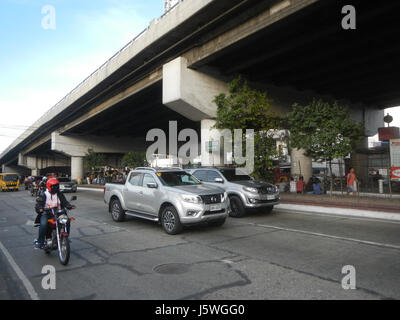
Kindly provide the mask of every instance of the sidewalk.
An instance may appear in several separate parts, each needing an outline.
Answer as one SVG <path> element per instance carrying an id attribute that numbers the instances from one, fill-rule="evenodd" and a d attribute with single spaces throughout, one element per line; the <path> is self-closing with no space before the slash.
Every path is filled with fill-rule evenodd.
<path id="1" fill-rule="evenodd" d="M 281 193 L 281 205 L 276 207 L 278 209 L 308 212 L 332 214 L 366 217 L 372 218 L 393 220 L 400 221 L 400 199 L 394 199 L 372 198 L 352 196 L 343 196 L 333 195 L 332 197 L 328 195 L 303 195 L 287 193 Z"/>

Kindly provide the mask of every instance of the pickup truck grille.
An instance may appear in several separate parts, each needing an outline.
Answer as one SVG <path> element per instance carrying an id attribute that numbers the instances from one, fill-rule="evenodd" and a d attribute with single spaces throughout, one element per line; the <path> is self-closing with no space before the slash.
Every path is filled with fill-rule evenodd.
<path id="1" fill-rule="evenodd" d="M 264 194 L 274 194 L 275 192 L 274 188 L 272 187 L 264 186 L 266 187 L 262 187 L 258 189 L 259 191 L 259 193 Z"/>
<path id="2" fill-rule="evenodd" d="M 217 194 L 213 195 L 209 195 L 201 196 L 202 199 L 205 204 L 216 204 L 221 203 L 222 197 L 224 195 L 220 194 Z"/>

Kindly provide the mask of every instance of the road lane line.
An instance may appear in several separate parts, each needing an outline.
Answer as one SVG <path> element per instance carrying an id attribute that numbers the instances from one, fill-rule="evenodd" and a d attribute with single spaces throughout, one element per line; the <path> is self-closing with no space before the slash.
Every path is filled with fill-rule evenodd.
<path id="1" fill-rule="evenodd" d="M 285 231 L 304 234 L 312 235 L 316 236 L 329 238 L 338 240 L 342 240 L 360 243 L 364 244 L 377 246 L 400 250 L 400 246 L 370 241 L 357 239 L 353 238 L 342 237 L 331 235 L 326 234 L 307 231 L 303 230 L 287 228 L 261 224 L 251 223 L 242 223 L 245 224 L 262 227 L 275 229 L 276 230 Z"/>
<path id="2" fill-rule="evenodd" d="M 8 251 L 0 241 L 0 248 L 10 264 L 17 275 L 22 282 L 26 289 L 32 300 L 40 300 L 40 299 L 33 286 L 29 280 L 22 271 L 17 264 L 11 255 Z"/>

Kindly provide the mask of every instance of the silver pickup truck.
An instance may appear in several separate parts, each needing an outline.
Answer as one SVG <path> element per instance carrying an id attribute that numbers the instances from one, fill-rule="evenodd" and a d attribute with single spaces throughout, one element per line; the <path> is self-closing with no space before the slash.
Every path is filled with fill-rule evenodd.
<path id="1" fill-rule="evenodd" d="M 227 192 L 230 202 L 230 206 L 229 215 L 236 218 L 245 216 L 246 210 L 253 209 L 257 209 L 263 212 L 268 213 L 272 211 L 275 205 L 280 204 L 280 196 L 278 188 L 273 185 L 267 183 L 254 180 L 253 178 L 245 174 L 239 175 L 236 174 L 236 169 L 232 168 L 217 167 L 215 168 L 206 167 L 204 168 L 200 168 L 188 170 L 188 172 L 195 176 L 199 180 L 210 186 L 219 186 Z"/>
<path id="2" fill-rule="evenodd" d="M 228 198 L 226 192 L 221 188 L 204 184 L 190 174 L 180 169 L 166 169 L 138 168 L 130 172 L 124 184 L 106 184 L 104 191 L 104 200 L 114 221 L 120 222 L 124 220 L 127 215 L 145 219 L 160 223 L 167 234 L 177 234 L 181 232 L 184 226 L 197 224 L 205 222 L 215 226 L 222 226 L 227 218 Z"/>

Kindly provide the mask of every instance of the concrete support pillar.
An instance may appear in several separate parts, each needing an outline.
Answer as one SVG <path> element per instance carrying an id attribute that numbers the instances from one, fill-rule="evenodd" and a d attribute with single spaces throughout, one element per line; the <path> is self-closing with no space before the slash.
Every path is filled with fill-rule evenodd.
<path id="1" fill-rule="evenodd" d="M 302 176 L 304 177 L 304 181 L 307 183 L 312 175 L 312 159 L 309 157 L 305 156 L 305 151 L 301 149 L 292 149 L 291 156 L 291 175 L 294 176 Z"/>
<path id="2" fill-rule="evenodd" d="M 34 176 L 39 176 L 40 174 L 40 169 L 36 169 L 38 168 L 34 169 L 31 169 L 31 175 Z"/>
<path id="3" fill-rule="evenodd" d="M 71 157 L 71 179 L 73 180 L 82 179 L 84 176 L 84 172 L 83 157 L 73 157 L 75 156 Z"/>
<path id="4" fill-rule="evenodd" d="M 349 163 L 351 168 L 352 166 L 355 170 L 355 173 L 359 180 L 366 182 L 368 179 L 368 173 L 369 175 L 368 168 L 368 156 L 367 152 L 368 146 L 368 137 L 365 137 L 356 147 L 356 151 L 351 154 L 350 160 Z M 346 167 L 347 171 L 350 169 Z"/>
<path id="5" fill-rule="evenodd" d="M 206 119 L 201 121 L 201 161 L 203 166 L 224 166 L 224 161 L 223 142 L 219 130 L 213 128 L 217 121 L 210 119 Z M 213 143 L 215 148 L 212 152 L 208 152 L 208 147 L 209 141 Z"/>

